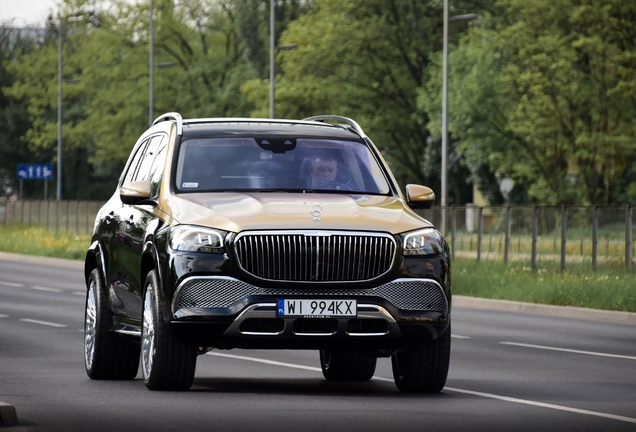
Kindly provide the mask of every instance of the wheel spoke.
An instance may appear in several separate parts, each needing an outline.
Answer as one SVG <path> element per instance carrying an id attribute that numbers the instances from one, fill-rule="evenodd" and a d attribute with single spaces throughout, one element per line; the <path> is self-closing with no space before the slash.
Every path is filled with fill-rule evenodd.
<path id="1" fill-rule="evenodd" d="M 86 309 L 85 328 L 85 359 L 87 367 L 90 369 L 94 360 L 95 348 L 95 338 L 97 317 L 96 306 L 96 301 L 94 293 L 95 291 L 95 281 L 91 280 L 91 281 L 87 295 Z"/>
<path id="2" fill-rule="evenodd" d="M 154 299 L 151 287 L 148 288 L 144 297 L 143 324 L 142 347 L 142 359 L 144 375 L 146 378 L 149 377 L 152 370 L 152 366 L 155 346 L 154 345 L 154 334 L 155 330 L 153 309 L 154 309 L 153 303 Z"/>

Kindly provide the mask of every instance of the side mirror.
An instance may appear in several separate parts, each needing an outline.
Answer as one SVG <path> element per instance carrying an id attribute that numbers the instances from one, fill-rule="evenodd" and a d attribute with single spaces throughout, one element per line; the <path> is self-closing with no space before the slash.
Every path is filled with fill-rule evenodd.
<path id="1" fill-rule="evenodd" d="M 125 204 L 154 204 L 154 201 L 150 201 L 151 185 L 149 181 L 135 181 L 123 185 L 120 189 L 120 199 Z"/>
<path id="2" fill-rule="evenodd" d="M 419 209 L 430 209 L 435 201 L 435 194 L 432 189 L 426 186 L 417 185 L 413 184 L 406 185 L 406 198 L 408 203 L 412 208 Z"/>

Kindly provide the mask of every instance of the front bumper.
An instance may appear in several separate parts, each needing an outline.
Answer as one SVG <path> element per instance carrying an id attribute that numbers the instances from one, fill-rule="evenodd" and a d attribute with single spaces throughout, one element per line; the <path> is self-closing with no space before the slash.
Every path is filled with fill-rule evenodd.
<path id="1" fill-rule="evenodd" d="M 169 259 L 164 282 L 165 316 L 171 317 L 167 323 L 176 335 L 199 346 L 225 349 L 238 348 L 295 349 L 339 349 L 388 350 L 399 349 L 414 343 L 428 342 L 435 339 L 446 330 L 450 321 L 450 272 L 448 258 L 445 254 L 426 258 L 406 257 L 396 263 L 391 272 L 375 283 L 324 284 L 314 283 L 265 283 L 250 277 L 234 266 L 227 256 L 203 256 L 196 254 L 174 254 Z M 275 311 L 278 299 L 304 299 L 319 299 L 357 300 L 358 316 L 350 318 L 325 318 L 279 317 Z"/>
<path id="2" fill-rule="evenodd" d="M 202 346 L 210 346 L 220 348 L 253 348 L 268 347 L 317 349 L 339 345 L 348 346 L 352 344 L 361 349 L 395 349 L 409 344 L 433 340 L 446 329 L 449 315 L 449 302 L 442 287 L 433 279 L 398 279 L 374 288 L 338 290 L 332 289 L 269 289 L 261 288 L 227 276 L 192 276 L 184 279 L 175 292 L 171 306 L 173 317 L 170 325 L 180 336 Z M 356 300 L 358 307 L 357 316 L 347 318 L 337 317 L 315 318 L 293 317 L 278 317 L 276 303 L 281 298 L 315 298 Z"/>

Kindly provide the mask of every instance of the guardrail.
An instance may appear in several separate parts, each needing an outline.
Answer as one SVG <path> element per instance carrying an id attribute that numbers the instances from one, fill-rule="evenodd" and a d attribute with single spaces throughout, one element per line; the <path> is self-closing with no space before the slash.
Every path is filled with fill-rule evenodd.
<path id="1" fill-rule="evenodd" d="M 481 207 L 469 206 L 435 206 L 431 209 L 418 212 L 442 231 L 450 245 L 453 256 L 480 260 L 489 259 L 526 262 L 535 269 L 541 261 L 559 262 L 564 271 L 568 263 L 588 263 L 596 271 L 600 264 L 624 265 L 626 270 L 631 270 L 634 254 L 635 213 L 632 205 L 614 206 L 497 206 Z M 52 230 L 64 230 L 79 233 L 91 233 L 96 213 L 106 201 L 86 201 L 72 200 L 62 201 L 38 200 L 0 202 L 0 225 L 18 223 L 43 225 Z"/>

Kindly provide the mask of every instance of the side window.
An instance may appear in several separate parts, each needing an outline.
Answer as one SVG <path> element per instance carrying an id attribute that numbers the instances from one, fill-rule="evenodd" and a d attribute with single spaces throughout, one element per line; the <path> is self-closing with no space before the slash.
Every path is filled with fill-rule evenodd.
<path id="1" fill-rule="evenodd" d="M 148 143 L 148 139 L 139 146 L 129 166 L 125 176 L 122 184 L 126 184 L 131 182 L 134 178 L 139 166 L 141 158 Z"/>
<path id="2" fill-rule="evenodd" d="M 156 197 L 158 196 L 165 164 L 167 153 L 167 147 L 168 141 L 167 137 L 163 136 L 164 137 L 157 137 L 159 143 L 156 156 L 150 170 L 150 175 L 149 179 L 151 183 L 151 196 Z"/>
<path id="3" fill-rule="evenodd" d="M 149 180 L 151 167 L 157 152 L 157 150 L 161 141 L 161 136 L 154 136 L 151 140 L 146 149 L 143 156 L 138 169 L 134 176 L 134 181 Z"/>

